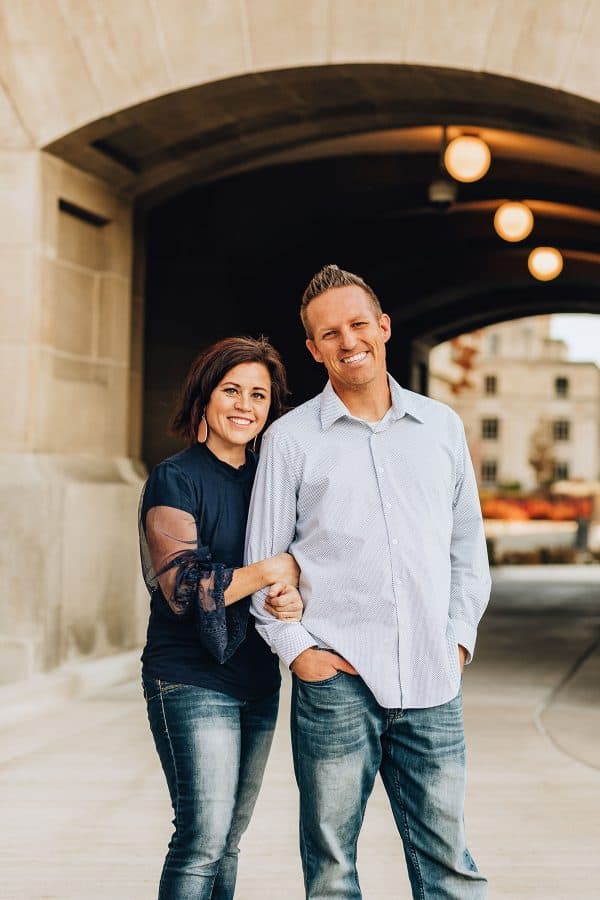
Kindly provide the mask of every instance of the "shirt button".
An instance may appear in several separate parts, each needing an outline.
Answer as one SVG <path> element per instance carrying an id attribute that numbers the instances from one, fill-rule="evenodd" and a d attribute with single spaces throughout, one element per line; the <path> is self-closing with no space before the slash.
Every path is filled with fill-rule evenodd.
<path id="1" fill-rule="evenodd" d="M 397 545 L 398 544 L 398 540 L 396 539 L 392 539 L 392 542 L 390 542 L 394 545 Z"/>

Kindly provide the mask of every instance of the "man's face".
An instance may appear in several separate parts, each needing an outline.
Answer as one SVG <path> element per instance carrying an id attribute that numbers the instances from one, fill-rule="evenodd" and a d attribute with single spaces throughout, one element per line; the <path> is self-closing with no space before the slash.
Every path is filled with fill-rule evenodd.
<path id="1" fill-rule="evenodd" d="M 307 308 L 307 318 L 313 337 L 305 343 L 316 361 L 324 364 L 334 388 L 344 390 L 360 388 L 371 383 L 386 370 L 385 345 L 392 333 L 388 314 L 377 314 L 370 297 L 361 287 L 352 285 L 329 290 L 312 300 Z"/>

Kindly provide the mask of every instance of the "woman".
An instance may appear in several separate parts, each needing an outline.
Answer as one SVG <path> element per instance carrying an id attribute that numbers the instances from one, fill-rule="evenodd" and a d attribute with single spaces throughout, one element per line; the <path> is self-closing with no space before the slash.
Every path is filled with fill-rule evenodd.
<path id="1" fill-rule="evenodd" d="M 228 900 L 234 896 L 239 841 L 249 822 L 260 787 L 277 717 L 280 680 L 278 659 L 255 630 L 253 616 L 249 614 L 250 594 L 269 586 L 269 610 L 280 619 L 300 620 L 302 605 L 296 586 L 299 568 L 287 552 L 246 567 L 242 565 L 247 510 L 256 467 L 255 441 L 267 422 L 283 413 L 287 390 L 285 371 L 279 354 L 265 338 L 229 337 L 205 349 L 192 365 L 171 422 L 171 431 L 187 440 L 188 448 L 157 464 L 146 481 L 140 504 L 140 544 L 144 576 L 152 598 L 146 644 L 142 656 L 142 679 L 151 730 L 166 778 L 174 811 L 174 830 L 162 871 L 158 900 Z"/>

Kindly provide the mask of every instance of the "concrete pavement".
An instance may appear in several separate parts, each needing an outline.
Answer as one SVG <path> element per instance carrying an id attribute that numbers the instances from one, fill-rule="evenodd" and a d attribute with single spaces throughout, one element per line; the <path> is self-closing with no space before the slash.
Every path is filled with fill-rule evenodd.
<path id="1" fill-rule="evenodd" d="M 490 881 L 490 898 L 558 900 L 598 900 L 600 888 L 600 567 L 542 567 L 529 570 L 520 567 L 495 569 L 492 601 L 481 626 L 476 658 L 464 678 L 465 721 L 468 747 L 466 822 L 470 850 Z M 65 703 L 63 683 L 55 676 L 48 692 L 40 679 L 26 709 L 18 716 L 20 689 L 9 692 L 3 689 L 4 715 L 0 709 L 0 791 L 3 813 L 0 871 L 0 899 L 18 900 L 153 900 L 171 825 L 166 789 L 148 730 L 137 677 L 137 653 L 114 663 L 121 683 L 113 685 L 101 665 L 80 680 L 80 692 Z M 275 743 L 254 817 L 243 840 L 237 896 L 242 900 L 304 900 L 296 836 L 297 801 L 288 738 L 289 682 L 286 674 Z M 359 870 L 365 900 L 403 900 L 410 897 L 400 842 L 382 786 L 378 782 L 369 803 L 359 846 Z"/>

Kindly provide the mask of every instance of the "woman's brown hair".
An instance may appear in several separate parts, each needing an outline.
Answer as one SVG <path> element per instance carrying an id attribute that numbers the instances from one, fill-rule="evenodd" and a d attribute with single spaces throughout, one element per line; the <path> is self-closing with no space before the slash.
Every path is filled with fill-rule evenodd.
<path id="1" fill-rule="evenodd" d="M 180 396 L 169 423 L 169 433 L 183 437 L 191 445 L 196 444 L 199 425 L 206 406 L 214 389 L 231 369 L 242 363 L 262 363 L 269 372 L 271 380 L 271 402 L 266 425 L 286 412 L 286 403 L 289 393 L 285 368 L 279 353 L 266 337 L 233 336 L 218 341 L 205 348 L 192 363 L 182 387 Z"/>

